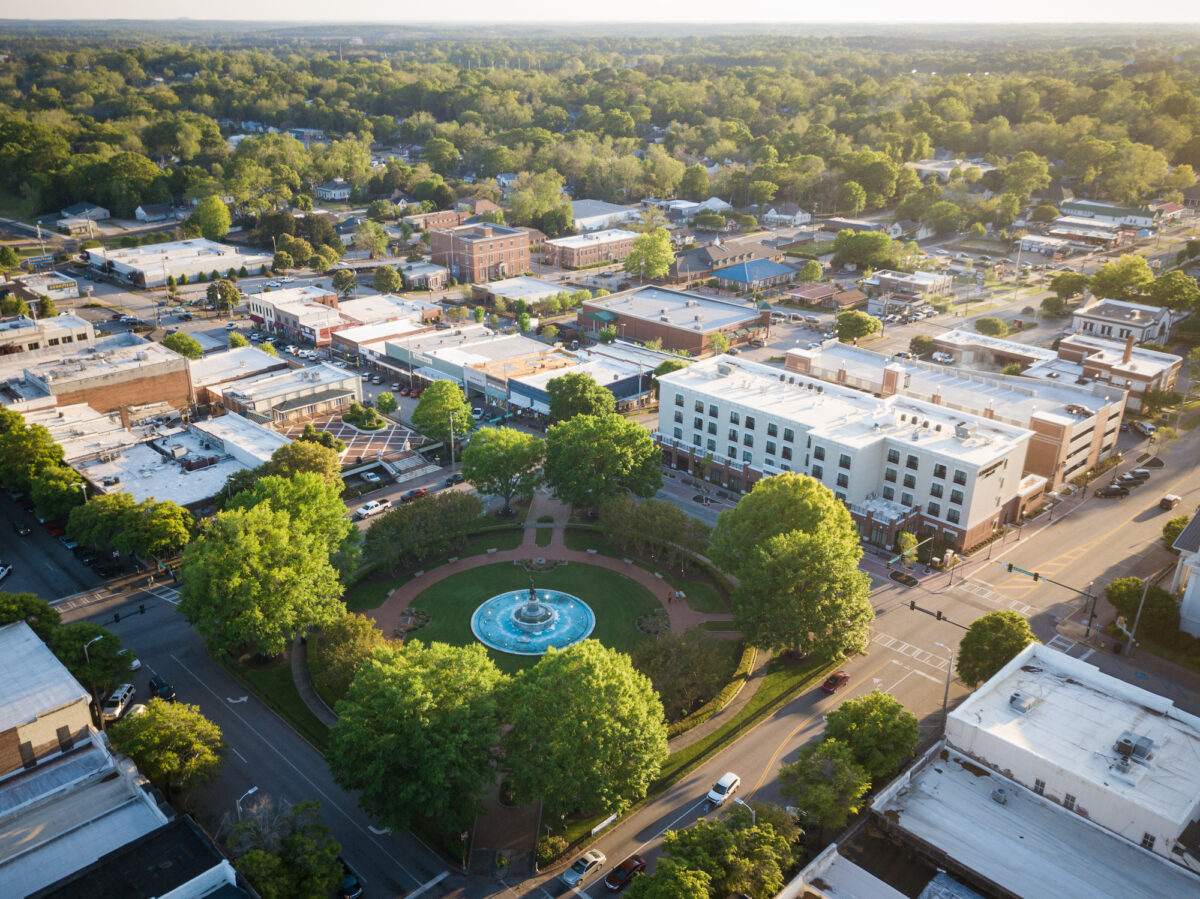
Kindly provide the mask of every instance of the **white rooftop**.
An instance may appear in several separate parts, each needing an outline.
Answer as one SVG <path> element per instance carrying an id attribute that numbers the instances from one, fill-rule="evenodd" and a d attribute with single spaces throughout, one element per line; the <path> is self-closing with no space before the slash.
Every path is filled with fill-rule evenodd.
<path id="1" fill-rule="evenodd" d="M 796 899 L 814 897 L 822 899 L 901 899 L 905 895 L 840 854 L 836 843 L 831 844 L 805 867 L 780 895 Z"/>
<path id="2" fill-rule="evenodd" d="M 983 347 L 1002 352 L 1017 353 L 1030 358 L 1047 361 L 1059 358 L 1055 351 L 1045 348 L 960 329 L 956 329 L 936 335 L 937 341 L 967 347 Z"/>
<path id="3" fill-rule="evenodd" d="M 659 383 L 714 397 L 766 415 L 803 424 L 813 436 L 822 436 L 847 446 L 867 446 L 885 438 L 904 441 L 924 451 L 981 464 L 1004 455 L 1030 439 L 1030 430 L 896 394 L 882 399 L 863 391 L 725 355 L 696 362 L 684 369 L 660 376 Z M 971 432 L 959 437 L 956 426 L 966 424 Z"/>
<path id="4" fill-rule="evenodd" d="M 46 713 L 70 705 L 80 700 L 90 701 L 90 695 L 25 622 L 20 621 L 0 627 L 0 733 L 31 722 Z"/>
<path id="5" fill-rule="evenodd" d="M 356 376 L 344 369 L 325 363 L 320 363 L 307 367 L 273 372 L 235 382 L 219 390 L 222 394 L 253 402 L 290 394 L 299 389 L 310 388 L 315 385 L 334 386 Z"/>
<path id="6" fill-rule="evenodd" d="M 249 295 L 250 299 L 277 306 L 293 303 L 315 302 L 319 299 L 328 297 L 334 294 L 334 291 L 310 285 L 269 290 Z"/>
<path id="7" fill-rule="evenodd" d="M 755 305 L 728 300 L 721 300 L 705 295 L 651 286 L 640 287 L 597 299 L 587 301 L 587 305 L 626 316 L 701 332 L 754 324 L 761 315 Z"/>
<path id="8" fill-rule="evenodd" d="M 948 717 L 947 742 L 967 753 L 983 757 L 985 747 L 1000 741 L 1044 763 L 1045 770 L 1062 770 L 1128 802 L 1176 823 L 1180 831 L 1200 807 L 1200 719 L 1175 707 L 1171 700 L 1102 673 L 1094 666 L 1039 644 L 1031 644 L 970 696 Z M 1153 753 L 1148 763 L 1133 764 L 1127 771 L 1116 770 L 1114 744 L 1127 732 L 1153 740 Z M 1031 699 L 1031 705 L 1024 712 L 1013 706 L 1014 693 Z"/>
<path id="9" fill-rule="evenodd" d="M 246 346 L 209 354 L 194 360 L 188 360 L 192 383 L 195 388 L 205 387 L 259 374 L 264 372 L 286 367 L 286 363 L 278 357 L 272 356 L 256 347 Z"/>
<path id="10" fill-rule="evenodd" d="M 336 335 L 339 341 L 344 341 L 360 345 L 384 339 L 404 336 L 411 333 L 416 333 L 430 330 L 431 325 L 414 318 L 409 317 L 346 328 L 339 330 Z"/>
<path id="11" fill-rule="evenodd" d="M 1200 895 L 1200 879 L 1180 867 L 1104 829 L 949 749 L 909 775 L 902 775 L 873 800 L 872 809 L 925 844 L 1022 899 L 1063 899 L 1081 897 L 1120 897 L 1124 899 L 1160 899 Z M 992 793 L 1003 788 L 1008 796 L 1005 805 L 992 800 Z"/>
<path id="12" fill-rule="evenodd" d="M 431 355 L 462 366 L 474 366 L 537 355 L 545 355 L 555 352 L 547 344 L 521 334 L 494 334 L 459 344 L 441 347 L 430 351 Z"/>
<path id="13" fill-rule="evenodd" d="M 344 317 L 362 325 L 373 324 L 403 318 L 419 318 L 423 312 L 439 309 L 436 305 L 423 300 L 410 299 L 390 294 L 374 294 L 354 299 L 344 300 L 339 303 L 339 311 Z"/>
<path id="14" fill-rule="evenodd" d="M 149 443 L 141 443 L 126 449 L 113 459 L 78 465 L 77 469 L 99 492 L 108 493 L 128 492 L 137 503 L 149 498 L 173 501 L 186 507 L 200 504 L 217 494 L 231 474 L 248 467 L 232 456 L 210 446 L 206 448 L 202 436 L 186 431 L 176 430 L 157 438 L 154 442 L 170 451 L 171 447 L 178 446 L 187 451 L 180 458 L 216 458 L 215 464 L 189 471 L 178 461 L 166 457 Z"/>
<path id="15" fill-rule="evenodd" d="M 231 413 L 193 423 L 189 428 L 204 440 L 213 444 L 249 466 L 255 466 L 269 462 L 274 451 L 293 442 L 284 435 L 235 413 Z"/>
<path id="16" fill-rule="evenodd" d="M 269 253 L 264 253 L 219 243 L 202 238 L 193 238 L 187 240 L 148 245 L 138 247 L 99 249 L 90 251 L 92 260 L 105 260 L 126 266 L 132 269 L 159 275 L 165 265 L 168 271 L 178 266 L 199 263 L 223 273 L 231 266 L 268 264 L 272 258 Z"/>
<path id="17" fill-rule="evenodd" d="M 569 373 L 580 373 L 588 375 L 600 386 L 605 386 L 617 381 L 635 377 L 645 369 L 633 364 L 599 356 L 589 358 L 581 356 L 576 363 L 555 369 L 543 369 L 532 373 L 516 376 L 512 379 L 540 390 L 545 390 L 549 381 Z"/>
<path id="18" fill-rule="evenodd" d="M 65 463 L 70 464 L 98 453 L 110 452 L 142 442 L 150 433 L 148 429 L 140 427 L 126 430 L 118 414 L 98 412 L 85 402 L 22 412 L 26 423 L 42 425 L 63 449 Z"/>
<path id="19" fill-rule="evenodd" d="M 561 238 L 546 240 L 544 244 L 577 249 L 593 245 L 613 242 L 638 237 L 637 233 L 623 229 L 606 229 L 578 235 L 573 235 Z"/>
<path id="20" fill-rule="evenodd" d="M 546 282 L 533 277 L 520 276 L 487 283 L 485 286 L 489 294 L 511 300 L 523 299 L 528 302 L 534 302 L 553 296 L 566 289 L 563 285 Z"/>

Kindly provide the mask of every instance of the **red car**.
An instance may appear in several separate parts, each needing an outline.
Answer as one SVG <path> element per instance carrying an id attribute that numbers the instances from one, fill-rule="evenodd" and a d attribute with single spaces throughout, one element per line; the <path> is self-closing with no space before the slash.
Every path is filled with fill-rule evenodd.
<path id="1" fill-rule="evenodd" d="M 401 498 L 401 503 L 406 503 L 427 495 L 429 491 L 425 488 L 417 488 L 403 494 Z"/>
<path id="2" fill-rule="evenodd" d="M 647 863 L 643 857 L 635 854 L 626 859 L 614 868 L 607 876 L 604 881 L 605 887 L 611 891 L 621 891 L 638 875 L 645 870 Z"/>
<path id="3" fill-rule="evenodd" d="M 833 674 L 822 684 L 821 689 L 827 693 L 832 694 L 846 684 L 850 680 L 849 675 L 842 671 L 838 671 Z"/>

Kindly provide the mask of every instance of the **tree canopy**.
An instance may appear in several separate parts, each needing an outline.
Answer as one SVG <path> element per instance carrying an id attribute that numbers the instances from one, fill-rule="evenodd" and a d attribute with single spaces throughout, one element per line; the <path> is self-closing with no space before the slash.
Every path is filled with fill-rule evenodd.
<path id="1" fill-rule="evenodd" d="M 153 696 L 147 703 L 144 714 L 127 716 L 109 727 L 109 736 L 115 748 L 133 759 L 139 770 L 156 786 L 165 792 L 186 791 L 215 775 L 222 763 L 224 745 L 220 729 L 202 714 L 198 706 L 166 701 Z"/>
<path id="2" fill-rule="evenodd" d="M 916 717 L 891 695 L 877 690 L 864 696 L 847 700 L 826 715 L 826 736 L 848 746 L 857 762 L 875 782 L 883 782 L 912 755 L 919 741 L 919 725 Z"/>
<path id="3" fill-rule="evenodd" d="M 341 883 L 343 872 L 338 857 L 340 847 L 327 827 L 320 822 L 320 803 L 313 801 L 300 802 L 280 810 L 268 796 L 257 801 L 251 800 L 240 823 L 235 826 L 229 842 L 233 852 L 235 869 L 249 880 L 263 899 L 327 899 Z"/>
<path id="4" fill-rule="evenodd" d="M 859 339 L 875 333 L 882 329 L 882 321 L 860 310 L 851 309 L 838 314 L 835 319 L 834 332 L 841 342 L 855 342 Z"/>
<path id="5" fill-rule="evenodd" d="M 633 239 L 631 249 L 624 261 L 624 271 L 641 279 L 658 279 L 667 275 L 674 260 L 674 254 L 668 232 L 661 226 L 647 233 L 641 234 Z"/>
<path id="6" fill-rule="evenodd" d="M 162 345 L 189 359 L 199 359 L 203 354 L 203 350 L 199 342 L 189 335 L 183 332 L 177 332 L 166 335 L 161 341 Z"/>
<path id="7" fill-rule="evenodd" d="M 546 441 L 545 476 L 560 498 L 572 504 L 596 506 L 626 491 L 636 496 L 647 497 L 656 492 L 662 484 L 661 454 L 644 428 L 615 414 L 599 415 L 579 415 L 550 427 Z"/>
<path id="8" fill-rule="evenodd" d="M 545 440 L 512 428 L 482 428 L 474 435 L 470 444 L 464 451 L 462 473 L 465 479 L 481 493 L 501 496 L 505 502 L 503 512 L 507 515 L 514 497 L 528 498 L 541 481 L 541 469 L 545 456 Z"/>
<path id="9" fill-rule="evenodd" d="M 436 380 L 420 393 L 417 405 L 411 417 L 413 426 L 432 440 L 446 442 L 452 437 L 459 440 L 470 431 L 473 423 L 471 407 L 461 389 L 456 383 L 446 380 Z"/>
<path id="10" fill-rule="evenodd" d="M 555 423 L 565 421 L 577 415 L 605 415 L 615 412 L 615 399 L 611 391 L 600 385 L 588 374 L 580 372 L 570 372 L 548 381 L 546 388 L 549 398 L 550 422 Z"/>
<path id="11" fill-rule="evenodd" d="M 794 804 L 805 811 L 807 820 L 818 826 L 834 830 L 842 828 L 860 810 L 862 799 L 871 787 L 871 779 L 867 771 L 855 761 L 854 753 L 849 746 L 834 739 L 825 739 L 807 744 L 800 749 L 796 761 L 781 766 L 778 777 L 780 792 Z"/>
<path id="12" fill-rule="evenodd" d="M 956 671 L 965 684 L 972 687 L 987 680 L 997 672 L 1030 642 L 1038 642 L 1024 616 L 1012 610 L 998 610 L 977 618 L 970 626 L 962 638 L 956 657 Z"/>

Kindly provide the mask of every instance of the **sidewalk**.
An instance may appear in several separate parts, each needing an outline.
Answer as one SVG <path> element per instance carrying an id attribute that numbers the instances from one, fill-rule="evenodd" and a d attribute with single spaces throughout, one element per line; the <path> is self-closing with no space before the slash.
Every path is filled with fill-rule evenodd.
<path id="1" fill-rule="evenodd" d="M 301 637 L 297 636 L 292 644 L 291 661 L 292 676 L 298 693 L 311 712 L 327 727 L 331 727 L 337 723 L 339 717 L 324 701 L 317 692 L 310 678 L 307 663 L 307 645 Z"/>

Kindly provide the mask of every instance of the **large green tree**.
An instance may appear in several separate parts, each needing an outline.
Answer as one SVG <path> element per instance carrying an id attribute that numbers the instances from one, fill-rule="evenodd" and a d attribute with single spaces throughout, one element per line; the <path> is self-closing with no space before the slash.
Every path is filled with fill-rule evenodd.
<path id="1" fill-rule="evenodd" d="M 1196 278 L 1182 271 L 1173 271 L 1156 278 L 1147 291 L 1147 300 L 1153 304 L 1181 312 L 1195 312 L 1200 310 L 1200 289 L 1197 285 Z"/>
<path id="2" fill-rule="evenodd" d="M 248 509 L 230 509 L 218 513 L 184 552 L 180 573 L 181 582 L 180 609 L 213 652 L 228 655 L 248 647 L 270 656 L 281 653 L 294 634 L 309 626 L 326 624 L 344 613 L 338 576 L 330 561 L 328 544 L 318 535 L 293 526 L 292 515 L 265 502 Z"/>
<path id="3" fill-rule="evenodd" d="M 366 220 L 357 225 L 354 231 L 353 242 L 356 249 L 368 252 L 372 260 L 386 256 L 388 237 L 382 226 L 377 222 Z"/>
<path id="4" fill-rule="evenodd" d="M 663 848 L 670 860 L 685 869 L 703 873 L 709 877 L 709 897 L 723 897 L 739 895 L 755 899 L 771 899 L 781 891 L 797 859 L 793 844 L 800 832 L 782 808 L 761 803 L 751 803 L 755 815 L 740 807 L 723 818 L 712 820 L 703 819 L 686 829 L 669 831 L 664 837 Z"/>
<path id="5" fill-rule="evenodd" d="M 502 739 L 504 763 L 516 796 L 523 801 L 542 798 L 550 821 L 562 813 L 574 811 L 619 812 L 644 796 L 667 756 L 666 728 L 662 705 L 649 680 L 634 669 L 628 656 L 589 639 L 561 651 L 552 650 L 514 678 L 507 696 L 505 718 L 510 727 Z"/>
<path id="6" fill-rule="evenodd" d="M 172 501 L 159 501 L 152 497 L 137 503 L 125 492 L 93 496 L 87 503 L 72 510 L 67 523 L 67 532 L 79 543 L 101 549 L 114 549 L 146 558 L 153 556 L 170 556 L 182 549 L 190 539 L 194 519 L 191 513 Z"/>
<path id="7" fill-rule="evenodd" d="M 39 638 L 45 642 L 49 643 L 51 636 L 61 621 L 60 613 L 35 594 L 26 592 L 18 593 L 0 592 L 0 627 L 17 621 L 25 621 Z"/>
<path id="8" fill-rule="evenodd" d="M 669 271 L 674 258 L 674 254 L 668 232 L 664 228 L 658 227 L 652 231 L 633 238 L 631 250 L 624 261 L 624 271 L 641 279 L 649 278 L 654 279 L 665 277 Z"/>
<path id="9" fill-rule="evenodd" d="M 338 703 L 338 722 L 331 730 L 327 756 L 333 776 L 344 788 L 360 790 L 360 806 L 395 830 L 426 822 L 447 833 L 467 827 L 481 809 L 482 792 L 495 778 L 493 751 L 498 743 L 501 725 L 497 706 L 503 677 L 480 644 L 459 647 L 413 640 L 396 649 L 377 648 L 361 666 L 343 700 Z"/>
<path id="10" fill-rule="evenodd" d="M 1170 592 L 1157 584 L 1146 585 L 1142 579 L 1134 577 L 1117 578 L 1105 588 L 1105 597 L 1125 621 L 1126 631 L 1132 631 L 1137 621 L 1135 637 L 1148 635 L 1156 639 L 1172 640 L 1179 634 L 1180 612 L 1180 603 Z"/>
<path id="11" fill-rule="evenodd" d="M 228 209 L 219 196 L 209 196 L 199 201 L 189 217 L 188 222 L 196 227 L 204 238 L 214 241 L 218 241 L 224 238 L 232 226 L 232 220 Z"/>
<path id="12" fill-rule="evenodd" d="M 1017 153 L 1004 168 L 1002 175 L 1005 188 L 1020 198 L 1025 198 L 1049 185 L 1050 178 L 1048 165 L 1045 159 L 1030 151 L 1024 150 Z"/>
<path id="13" fill-rule="evenodd" d="M 1080 295 L 1087 289 L 1090 279 L 1087 275 L 1080 272 L 1068 271 L 1056 273 L 1050 280 L 1049 285 L 1060 300 L 1065 302 L 1075 296 Z"/>
<path id="14" fill-rule="evenodd" d="M 376 291 L 383 294 L 396 293 L 403 289 L 403 278 L 393 266 L 381 265 L 376 270 L 372 281 L 372 285 Z"/>
<path id="15" fill-rule="evenodd" d="M 302 802 L 280 810 L 269 800 L 252 803 L 242 821 L 236 825 L 230 838 L 235 868 L 249 880 L 263 899 L 327 899 L 340 884 L 343 872 L 338 858 L 340 847 L 327 827 L 320 822 L 320 804 L 314 801 Z"/>
<path id="16" fill-rule="evenodd" d="M 163 346 L 189 359 L 199 359 L 203 354 L 203 350 L 198 341 L 187 333 L 177 331 L 167 335 L 161 341 Z"/>
<path id="17" fill-rule="evenodd" d="M 462 473 L 465 479 L 481 493 L 503 497 L 505 504 L 501 514 L 509 514 L 513 497 L 529 497 L 540 482 L 542 465 L 545 457 L 545 441 L 535 435 L 530 435 L 512 428 L 483 428 L 474 435 L 470 444 L 464 451 Z"/>
<path id="18" fill-rule="evenodd" d="M 878 332 L 882 329 L 882 321 L 860 310 L 851 309 L 841 313 L 836 316 L 834 327 L 834 332 L 840 341 L 849 343 Z"/>
<path id="19" fill-rule="evenodd" d="M 291 476 L 273 475 L 260 478 L 251 488 L 232 497 L 226 509 L 250 509 L 265 503 L 289 515 L 293 534 L 301 533 L 316 540 L 322 548 L 325 559 L 335 559 L 340 570 L 351 570 L 357 560 L 360 538 L 358 529 L 346 516 L 346 509 L 341 497 L 341 485 L 312 472 L 299 472 Z"/>
<path id="20" fill-rule="evenodd" d="M 571 372 L 549 380 L 546 387 L 549 398 L 550 423 L 565 421 L 577 415 L 605 415 L 615 412 L 615 399 L 611 391 L 598 384 L 589 374 L 578 372 Z"/>
<path id="21" fill-rule="evenodd" d="M 391 566 L 397 570 L 464 547 L 469 533 L 483 513 L 483 507 L 477 495 L 462 491 L 446 491 L 432 494 L 395 506 L 386 513 L 373 519 L 364 541 L 364 554 L 368 561 Z"/>
<path id="22" fill-rule="evenodd" d="M 219 279 L 210 283 L 206 290 L 206 298 L 219 315 L 227 313 L 234 309 L 241 301 L 241 295 L 236 285 L 228 279 Z"/>
<path id="23" fill-rule="evenodd" d="M 110 727 L 109 736 L 115 748 L 133 759 L 139 770 L 156 786 L 165 792 L 186 791 L 213 776 L 221 766 L 224 747 L 221 729 L 202 714 L 198 706 L 172 702 L 153 697 L 148 701 L 144 714 L 128 716 Z"/>
<path id="24" fill-rule="evenodd" d="M 38 514 L 43 518 L 55 521 L 65 520 L 74 508 L 84 503 L 83 479 L 72 469 L 64 465 L 53 465 L 41 469 L 34 476 L 30 484 L 30 497 Z"/>
<path id="25" fill-rule="evenodd" d="M 456 383 L 446 380 L 436 380 L 421 393 L 411 419 L 414 427 L 432 440 L 446 442 L 452 437 L 459 440 L 470 431 L 473 422 L 471 407 L 461 389 Z"/>
<path id="26" fill-rule="evenodd" d="M 629 887 L 626 894 L 629 899 L 710 899 L 711 878 L 703 871 L 694 870 L 669 857 L 663 857 L 656 863 L 654 874 L 638 876 Z"/>
<path id="27" fill-rule="evenodd" d="M 20 413 L 0 407 L 0 482 L 5 486 L 28 492 L 37 473 L 45 469 L 61 465 L 63 458 L 63 450 L 54 440 L 49 431 L 40 424 L 27 425 Z"/>
<path id="28" fill-rule="evenodd" d="M 856 762 L 863 767 L 874 781 L 883 781 L 912 755 L 919 741 L 919 725 L 916 717 L 891 695 L 877 690 L 864 696 L 847 700 L 826 715 L 826 736 L 847 745 L 853 754 Z"/>
<path id="29" fill-rule="evenodd" d="M 662 486 L 661 454 L 644 428 L 615 414 L 597 416 L 581 415 L 551 426 L 547 434 L 545 472 L 547 479 L 561 499 L 572 504 L 596 506 L 626 491 L 641 497 L 651 496 Z"/>
<path id="30" fill-rule="evenodd" d="M 51 650 L 77 680 L 89 690 L 94 689 L 101 696 L 119 682 L 130 677 L 131 655 L 120 652 L 123 647 L 120 638 L 106 628 L 89 621 L 80 621 L 58 626 L 52 630 L 48 645 Z"/>
<path id="31" fill-rule="evenodd" d="M 827 739 L 807 744 L 799 750 L 797 761 L 781 766 L 778 779 L 780 792 L 795 805 L 805 811 L 807 820 L 817 826 L 835 830 L 843 827 L 861 809 L 862 799 L 871 787 L 870 775 L 856 760 L 850 747 L 834 739 Z"/>
<path id="32" fill-rule="evenodd" d="M 965 684 L 972 687 L 990 678 L 1031 642 L 1038 642 L 1024 616 L 1012 610 L 998 610 L 980 617 L 971 624 L 961 640 L 956 657 L 956 671 Z"/>
<path id="33" fill-rule="evenodd" d="M 1141 298 L 1149 289 L 1154 281 L 1153 273 L 1145 257 L 1134 254 L 1128 254 L 1105 264 L 1095 271 L 1090 280 L 1090 287 L 1095 296 L 1120 300 L 1125 300 Z"/>
<path id="34" fill-rule="evenodd" d="M 309 642 L 310 666 L 314 682 L 331 704 L 339 700 L 345 695 L 357 672 L 370 657 L 374 649 L 393 645 L 379 629 L 373 619 L 360 614 L 348 613 L 324 626 L 318 639 Z"/>

